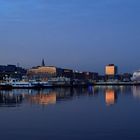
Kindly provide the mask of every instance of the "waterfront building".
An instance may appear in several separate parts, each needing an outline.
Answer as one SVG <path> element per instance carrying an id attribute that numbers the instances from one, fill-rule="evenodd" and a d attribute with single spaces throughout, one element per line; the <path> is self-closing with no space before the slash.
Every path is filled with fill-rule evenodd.
<path id="1" fill-rule="evenodd" d="M 98 73 L 92 72 L 83 72 L 83 78 L 86 80 L 96 80 L 97 82 L 98 78 Z"/>
<path id="2" fill-rule="evenodd" d="M 113 76 L 117 74 L 118 70 L 117 66 L 114 65 L 114 64 L 110 64 L 106 66 L 105 69 L 105 74 L 109 76 Z"/>
<path id="3" fill-rule="evenodd" d="M 84 78 L 83 72 L 75 71 L 73 71 L 73 79 L 78 80 L 83 80 Z"/>
<path id="4" fill-rule="evenodd" d="M 132 74 L 130 73 L 125 73 L 121 76 L 119 77 L 121 77 L 121 81 L 128 82 L 132 81 L 131 80 Z"/>
<path id="5" fill-rule="evenodd" d="M 104 82 L 106 80 L 106 76 L 104 75 L 98 75 L 98 77 L 97 81 L 100 82 Z"/>
<path id="6" fill-rule="evenodd" d="M 3 80 L 8 77 L 13 78 L 23 79 L 22 78 L 22 76 L 26 75 L 27 70 L 21 67 L 17 67 L 16 65 L 10 65 L 4 66 L 6 65 L 0 65 L 0 80 Z"/>
<path id="7" fill-rule="evenodd" d="M 110 64 L 106 66 L 105 69 L 105 80 L 108 81 L 112 81 L 117 80 L 118 67 L 113 64 Z"/>
<path id="8" fill-rule="evenodd" d="M 71 69 L 69 69 L 57 68 L 57 77 L 64 77 L 68 78 L 73 79 L 73 70 Z"/>
<path id="9" fill-rule="evenodd" d="M 50 78 L 58 76 L 57 75 L 57 67 L 53 66 L 36 66 L 38 67 L 34 67 L 30 69 L 27 71 L 27 75 L 29 79 L 39 80 L 46 81 Z"/>
<path id="10" fill-rule="evenodd" d="M 41 65 L 41 66 L 34 67 L 30 69 L 27 71 L 27 75 L 28 79 L 32 80 L 36 80 L 47 81 L 51 79 L 60 78 L 60 79 L 64 78 L 68 78 L 71 81 L 76 80 L 80 80 L 84 81 L 89 80 L 97 80 L 98 78 L 98 73 L 88 72 L 83 72 L 75 71 L 71 69 L 60 68 L 53 66 L 45 66 L 45 63 L 43 58 Z"/>

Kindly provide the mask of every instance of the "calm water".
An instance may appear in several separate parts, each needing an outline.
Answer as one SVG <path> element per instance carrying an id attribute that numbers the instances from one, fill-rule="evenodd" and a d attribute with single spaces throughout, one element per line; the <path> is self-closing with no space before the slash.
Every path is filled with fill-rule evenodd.
<path id="1" fill-rule="evenodd" d="M 36 90 L 20 90 L 4 91 L 0 91 L 0 139 L 5 140 L 10 140 L 8 139 L 17 140 L 81 140 L 125 140 L 123 139 L 132 140 L 139 140 L 140 138 L 140 87 L 92 87 L 80 89 L 52 89 L 38 91 Z"/>

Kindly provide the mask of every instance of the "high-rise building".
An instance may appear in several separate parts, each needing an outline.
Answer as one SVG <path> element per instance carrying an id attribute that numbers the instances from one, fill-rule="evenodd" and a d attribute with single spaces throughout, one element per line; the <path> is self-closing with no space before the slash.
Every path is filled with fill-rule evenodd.
<path id="1" fill-rule="evenodd" d="M 114 65 L 114 64 L 110 64 L 106 66 L 105 69 L 105 74 L 109 76 L 115 76 L 117 74 L 118 70 L 117 66 Z"/>

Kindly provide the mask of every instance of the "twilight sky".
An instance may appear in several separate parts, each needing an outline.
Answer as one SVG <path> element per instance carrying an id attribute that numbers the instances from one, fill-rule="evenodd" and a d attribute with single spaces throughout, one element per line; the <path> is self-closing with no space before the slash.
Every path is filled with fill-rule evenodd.
<path id="1" fill-rule="evenodd" d="M 44 58 L 47 65 L 53 65 L 61 67 L 69 68 L 87 71 L 96 71 L 103 73 L 105 64 L 114 63 L 119 66 L 119 72 L 132 72 L 140 68 L 140 0 L 0 0 L 0 64 L 15 64 L 20 63 L 20 66 L 27 67 L 38 65 L 41 63 L 41 59 Z"/>

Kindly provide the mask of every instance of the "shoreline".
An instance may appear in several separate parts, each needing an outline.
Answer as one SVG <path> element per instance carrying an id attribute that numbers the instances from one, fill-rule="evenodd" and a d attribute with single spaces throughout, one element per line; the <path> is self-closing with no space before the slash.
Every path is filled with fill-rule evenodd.
<path id="1" fill-rule="evenodd" d="M 114 86 L 112 85 L 119 86 L 140 86 L 140 82 L 97 82 L 93 84 L 96 85 L 103 86 L 101 85 L 105 86 L 106 84 L 106 86 L 110 85 Z"/>
<path id="2" fill-rule="evenodd" d="M 95 82 L 95 83 L 79 84 L 72 85 L 68 84 L 57 85 L 45 86 L 37 86 L 29 87 L 25 87 L 19 86 L 21 87 L 15 87 L 11 85 L 0 85 L 0 90 L 5 90 L 20 89 L 34 89 L 38 90 L 43 89 L 63 88 L 85 88 L 90 86 L 94 86 L 92 87 L 97 86 L 140 86 L 140 82 Z"/>

